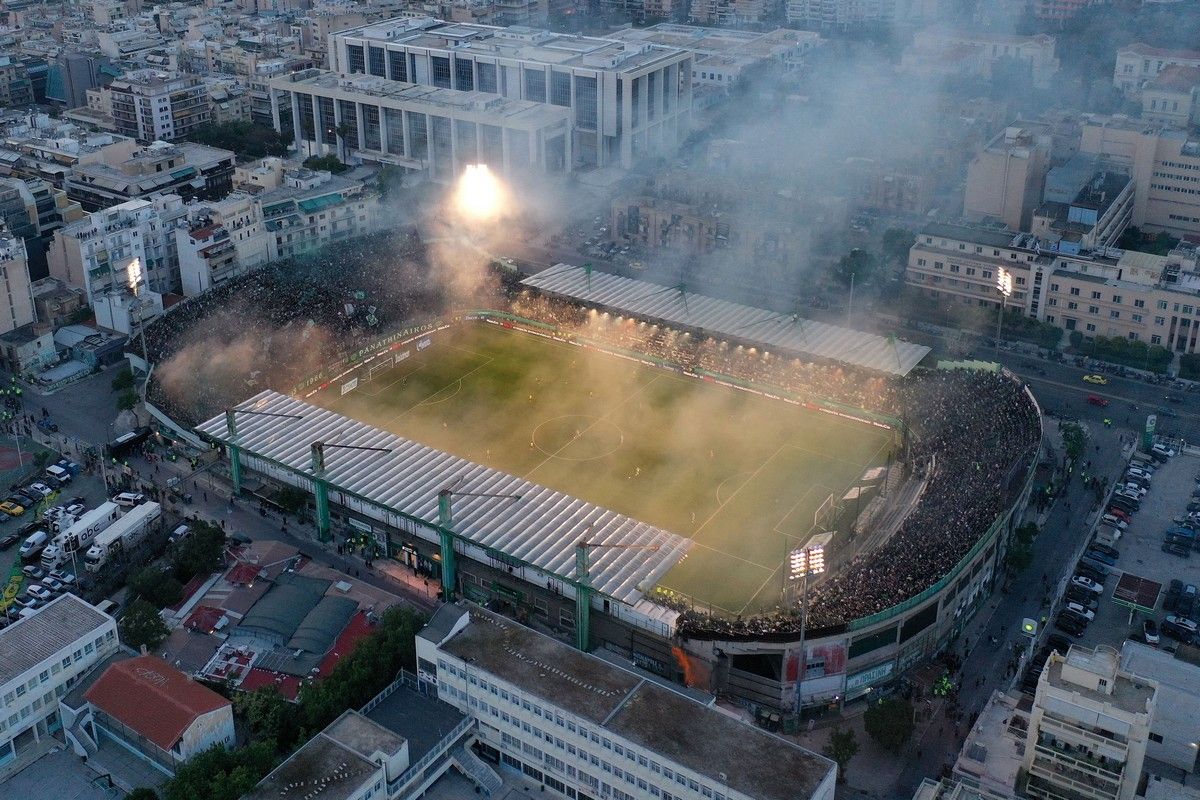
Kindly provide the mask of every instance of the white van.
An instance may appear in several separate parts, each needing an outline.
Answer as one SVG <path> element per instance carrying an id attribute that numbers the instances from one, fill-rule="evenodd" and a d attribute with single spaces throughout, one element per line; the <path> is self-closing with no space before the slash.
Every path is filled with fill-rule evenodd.
<path id="1" fill-rule="evenodd" d="M 1103 545 L 1108 547 L 1115 548 L 1120 538 L 1120 531 L 1112 528 L 1100 528 L 1097 532 L 1094 538 L 1095 543 Z"/>
<path id="2" fill-rule="evenodd" d="M 190 527 L 186 524 L 179 524 L 168 537 L 168 543 L 174 543 L 183 539 L 190 533 Z"/>
<path id="3" fill-rule="evenodd" d="M 28 536 L 19 548 L 19 555 L 24 559 L 29 559 L 38 555 L 46 546 L 51 539 L 45 530 L 38 530 Z"/>
<path id="4" fill-rule="evenodd" d="M 131 508 L 142 504 L 147 500 L 146 495 L 139 493 L 132 493 L 127 492 L 119 494 L 112 498 L 112 502 L 124 508 Z"/>

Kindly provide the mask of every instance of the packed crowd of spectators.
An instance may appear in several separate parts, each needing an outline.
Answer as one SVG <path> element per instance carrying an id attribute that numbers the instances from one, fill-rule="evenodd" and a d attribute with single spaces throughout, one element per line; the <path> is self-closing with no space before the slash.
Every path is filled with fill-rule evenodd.
<path id="1" fill-rule="evenodd" d="M 362 344 L 416 318 L 440 313 L 445 299 L 440 289 L 415 265 L 417 243 L 394 235 L 359 239 L 294 260 L 276 262 L 257 271 L 232 278 L 212 290 L 177 304 L 147 326 L 147 351 L 156 371 L 147 398 L 175 419 L 194 425 L 266 387 L 287 391 L 299 380 L 333 362 Z M 406 264 L 405 250 L 414 255 L 413 264 Z"/>

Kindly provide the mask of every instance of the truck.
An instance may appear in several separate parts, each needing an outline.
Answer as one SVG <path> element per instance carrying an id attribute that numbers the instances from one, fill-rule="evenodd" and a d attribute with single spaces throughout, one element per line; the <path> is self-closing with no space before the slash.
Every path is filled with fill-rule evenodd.
<path id="1" fill-rule="evenodd" d="M 107 528 L 98 534 L 84 555 L 85 569 L 90 573 L 97 573 L 107 564 L 143 541 L 161 515 L 161 506 L 155 502 L 147 502 L 133 508 Z"/>
<path id="2" fill-rule="evenodd" d="M 76 522 L 64 531 L 56 535 L 53 540 L 42 553 L 41 564 L 46 571 L 57 569 L 65 564 L 74 552 L 86 551 L 99 533 L 107 528 L 120 517 L 120 509 L 115 503 L 107 502 L 85 514 Z"/>

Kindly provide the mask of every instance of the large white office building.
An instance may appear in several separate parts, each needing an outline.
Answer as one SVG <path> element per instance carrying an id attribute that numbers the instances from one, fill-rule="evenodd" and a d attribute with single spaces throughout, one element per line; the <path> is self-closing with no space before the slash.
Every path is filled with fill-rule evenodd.
<path id="1" fill-rule="evenodd" d="M 502 770 L 516 770 L 546 787 L 546 796 L 590 800 L 603 797 L 618 800 L 762 800 L 833 799 L 837 772 L 834 762 L 739 720 L 698 697 L 576 649 L 477 606 L 448 605 L 441 608 L 417 637 L 418 680 L 423 687 L 476 721 L 476 750 Z"/>
<path id="2" fill-rule="evenodd" d="M 59 701 L 82 674 L 117 650 L 119 645 L 115 620 L 72 594 L 64 594 L 28 618 L 11 624 L 0 632 L 0 767 L 14 760 L 22 751 L 60 729 Z"/>
<path id="3" fill-rule="evenodd" d="M 398 18 L 337 32 L 330 36 L 330 68 L 336 73 L 373 75 L 395 81 L 467 92 L 477 92 L 568 109 L 571 134 L 569 148 L 574 166 L 630 166 L 640 158 L 671 153 L 687 135 L 691 125 L 693 56 L 689 51 L 645 42 L 560 34 L 520 27 L 503 28 L 479 24 L 451 23 L 431 18 Z"/>

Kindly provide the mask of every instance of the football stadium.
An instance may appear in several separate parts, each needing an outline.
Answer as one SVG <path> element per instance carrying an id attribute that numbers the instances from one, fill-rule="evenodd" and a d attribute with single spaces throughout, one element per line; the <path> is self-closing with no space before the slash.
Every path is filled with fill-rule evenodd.
<path id="1" fill-rule="evenodd" d="M 427 314 L 366 324 L 349 312 L 329 315 L 322 338 L 311 337 L 317 357 L 273 371 L 267 358 L 249 357 L 220 376 L 184 398 L 166 376 L 152 380 L 147 398 L 163 432 L 220 450 L 241 493 L 268 501 L 282 486 L 302 489 L 323 540 L 368 548 L 440 583 L 444 596 L 475 601 L 591 650 L 611 651 L 652 672 L 795 718 L 866 696 L 947 647 L 1001 576 L 1009 534 L 1030 492 L 1041 443 L 1040 413 L 1032 394 L 1014 377 L 987 363 L 935 363 L 919 345 L 576 267 L 559 265 L 526 279 L 497 267 L 497 289 L 486 307 L 459 309 L 422 300 Z M 155 370 L 164 376 L 212 315 L 193 299 L 152 327 Z M 262 284 L 298 278 L 283 272 L 245 276 L 262 298 L 295 296 L 292 288 Z M 308 307 L 282 323 L 311 331 L 319 314 Z M 363 296 L 339 286 L 311 305 Z"/>

